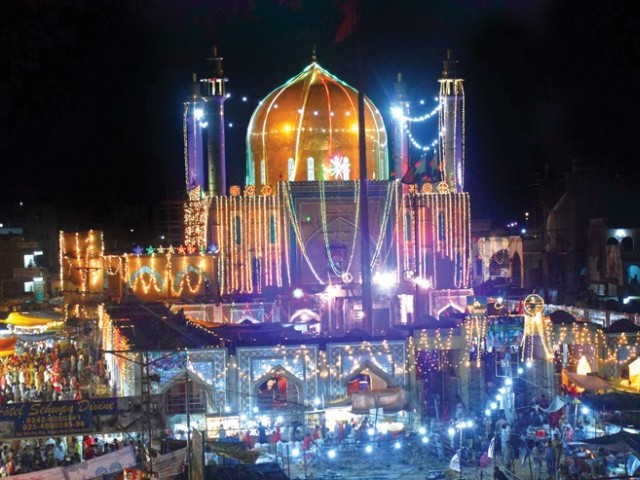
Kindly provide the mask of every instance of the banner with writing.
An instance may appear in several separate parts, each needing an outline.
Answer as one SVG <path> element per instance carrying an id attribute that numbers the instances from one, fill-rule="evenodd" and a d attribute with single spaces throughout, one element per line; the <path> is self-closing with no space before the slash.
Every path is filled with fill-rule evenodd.
<path id="1" fill-rule="evenodd" d="M 93 428 L 93 420 L 95 415 L 113 415 L 117 413 L 118 403 L 116 398 L 101 398 L 99 399 L 86 399 L 73 401 L 9 403 L 0 406 L 0 436 L 6 437 L 45 436 L 61 435 L 91 432 Z"/>
<path id="2" fill-rule="evenodd" d="M 12 476 L 11 480 L 88 480 L 108 474 L 116 474 L 121 472 L 126 468 L 130 468 L 136 465 L 135 453 L 133 447 L 126 447 L 126 448 L 83 462 L 63 467 L 59 467 Z"/>
<path id="3" fill-rule="evenodd" d="M 157 474 L 159 478 L 165 478 L 175 476 L 183 472 L 187 456 L 187 448 L 183 448 L 178 450 L 165 454 L 153 459 L 153 472 Z"/>
<path id="4" fill-rule="evenodd" d="M 11 480 L 65 480 L 63 468 L 59 467 L 47 469 L 46 470 L 36 471 L 18 475 L 11 476 Z"/>
<path id="5" fill-rule="evenodd" d="M 64 468 L 64 475 L 66 480 L 88 480 L 108 474 L 113 474 L 121 472 L 126 468 L 134 467 L 136 463 L 134 448 L 130 446 L 123 449 L 118 450 L 112 453 L 89 460 L 89 461 L 71 465 Z"/>

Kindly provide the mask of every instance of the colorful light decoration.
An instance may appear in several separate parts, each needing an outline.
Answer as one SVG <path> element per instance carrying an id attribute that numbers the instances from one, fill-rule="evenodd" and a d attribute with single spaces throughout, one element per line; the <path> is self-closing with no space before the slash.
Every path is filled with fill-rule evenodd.
<path id="1" fill-rule="evenodd" d="M 439 142 L 439 159 L 442 163 L 442 175 L 451 188 L 457 191 L 462 191 L 464 183 L 465 137 L 466 114 L 465 105 L 465 97 L 463 80 L 459 78 L 441 78 L 439 81 L 440 85 L 439 102 L 442 107 L 439 111 L 439 137 L 444 137 L 448 127 L 453 129 L 451 138 L 458 138 L 462 140 L 457 146 L 455 141 L 445 145 L 445 142 Z M 462 151 L 457 151 L 458 146 Z M 458 127 L 461 131 L 455 131 Z"/>
<path id="2" fill-rule="evenodd" d="M 218 273 L 220 280 L 220 289 L 223 294 L 239 292 L 250 293 L 254 291 L 261 293 L 264 286 L 274 286 L 281 287 L 289 284 L 291 276 L 289 270 L 290 266 L 288 245 L 289 231 L 285 224 L 286 207 L 281 200 L 279 191 L 277 195 L 259 195 L 247 197 L 212 197 L 212 215 L 217 219 L 213 234 L 213 240 L 218 249 Z M 253 276 L 257 265 L 260 269 L 260 275 Z"/>
<path id="3" fill-rule="evenodd" d="M 470 285 L 471 263 L 470 249 L 471 245 L 470 212 L 470 202 L 467 194 L 428 194 L 408 193 L 401 202 L 401 213 L 396 213 L 396 243 L 401 247 L 402 271 L 412 270 L 417 277 L 432 278 L 432 287 L 437 289 L 437 259 L 446 259 L 452 262 L 454 267 L 454 284 L 456 288 L 466 288 Z M 418 242 L 417 249 L 414 242 Z"/>
<path id="4" fill-rule="evenodd" d="M 180 297 L 184 292 L 185 286 L 190 295 L 196 295 L 202 291 L 205 279 L 214 279 L 216 257 L 214 254 L 205 252 L 188 254 L 187 249 L 182 246 L 177 248 L 160 246 L 154 249 L 154 253 L 147 255 L 136 254 L 108 255 L 103 257 L 104 269 L 109 276 L 118 277 L 129 282 L 129 286 L 134 292 L 145 295 L 173 297 Z"/>
<path id="5" fill-rule="evenodd" d="M 349 158 L 340 154 L 335 154 L 330 160 L 329 174 L 336 180 L 349 180 L 350 170 L 351 172 L 351 167 Z"/>
<path id="6" fill-rule="evenodd" d="M 525 298 L 523 303 L 525 316 L 525 326 L 521 346 L 521 360 L 524 361 L 526 356 L 528 362 L 533 360 L 533 345 L 535 336 L 539 337 L 543 349 L 547 360 L 552 360 L 554 357 L 550 343 L 552 338 L 551 323 L 543 314 L 544 308 L 544 301 L 538 294 L 531 294 Z"/>
<path id="7" fill-rule="evenodd" d="M 469 314 L 465 322 L 465 328 L 467 348 L 470 353 L 475 351 L 475 366 L 479 369 L 481 365 L 482 355 L 485 349 L 485 345 L 484 341 L 488 330 L 488 321 L 486 315 L 486 306 L 474 298 L 474 301 L 468 307 Z"/>
<path id="8" fill-rule="evenodd" d="M 204 195 L 200 186 L 189 191 L 188 196 L 188 200 L 185 205 L 184 214 L 185 236 L 185 245 L 197 248 L 206 248 L 207 242 L 207 228 L 208 218 L 211 201 L 211 197 Z"/>
<path id="9" fill-rule="evenodd" d="M 358 235 L 358 227 L 360 216 L 360 182 L 354 182 L 354 200 L 355 206 L 354 223 L 354 229 L 350 252 L 349 259 L 345 268 L 339 268 L 336 264 L 333 259 L 328 233 L 326 206 L 325 182 L 320 182 L 320 203 L 322 230 L 325 249 L 330 267 L 336 275 L 341 277 L 349 273 L 354 257 L 356 250 L 356 243 Z"/>
<path id="10" fill-rule="evenodd" d="M 357 91 L 314 62 L 300 73 L 270 93 L 252 115 L 247 132 L 247 185 L 274 184 L 280 180 L 299 181 L 316 181 L 322 173 L 321 166 L 325 167 L 324 174 L 328 177 L 343 180 L 358 177 L 359 163 L 347 161 L 358 157 Z M 388 179 L 388 168 L 387 137 L 382 116 L 369 99 L 365 97 L 365 111 L 367 155 L 367 171 L 370 179 Z M 332 164 L 330 154 L 339 150 L 342 159 Z"/>
<path id="11" fill-rule="evenodd" d="M 92 293 L 92 289 L 101 288 L 102 260 L 104 253 L 104 244 L 102 232 L 91 230 L 90 231 L 69 233 L 59 232 L 59 250 L 60 284 L 61 291 L 65 291 L 65 284 L 70 283 L 76 291 L 82 294 Z"/>

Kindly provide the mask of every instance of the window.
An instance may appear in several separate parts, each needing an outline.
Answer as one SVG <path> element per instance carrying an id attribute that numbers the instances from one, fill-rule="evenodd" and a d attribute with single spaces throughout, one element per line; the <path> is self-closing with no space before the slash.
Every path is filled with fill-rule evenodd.
<path id="1" fill-rule="evenodd" d="M 275 215 L 271 215 L 270 218 L 270 225 L 269 229 L 270 239 L 270 244 L 275 244 L 276 242 L 276 222 Z"/>
<path id="2" fill-rule="evenodd" d="M 206 397 L 206 392 L 201 385 L 190 380 L 187 382 L 183 381 L 174 385 L 166 394 L 166 413 L 170 415 L 190 413 L 188 414 L 206 413 L 207 408 Z M 189 402 L 187 411 L 187 401 L 186 388 L 187 384 L 189 388 Z"/>
<path id="3" fill-rule="evenodd" d="M 234 221 L 234 236 L 235 244 L 237 245 L 241 244 L 242 240 L 241 225 L 241 217 L 238 215 L 236 215 Z"/>
<path id="4" fill-rule="evenodd" d="M 295 179 L 295 161 L 293 158 L 289 158 L 288 163 L 288 180 L 290 181 L 294 181 Z"/>
<path id="5" fill-rule="evenodd" d="M 445 220 L 444 213 L 439 211 L 438 216 L 438 239 L 441 241 L 445 239 Z"/>
<path id="6" fill-rule="evenodd" d="M 24 256 L 24 268 L 29 268 L 35 266 L 35 256 L 31 254 L 27 254 L 25 255 Z"/>
<path id="7" fill-rule="evenodd" d="M 313 158 L 309 157 L 307 160 L 307 180 L 312 181 L 316 180 L 315 179 L 315 170 L 314 172 L 315 166 L 315 162 Z"/>

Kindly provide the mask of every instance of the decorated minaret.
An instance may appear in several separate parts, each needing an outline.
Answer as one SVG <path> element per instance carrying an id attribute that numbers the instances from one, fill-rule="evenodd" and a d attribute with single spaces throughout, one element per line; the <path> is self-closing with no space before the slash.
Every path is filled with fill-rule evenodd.
<path id="1" fill-rule="evenodd" d="M 443 62 L 443 71 L 442 76 L 439 80 L 440 86 L 439 99 L 441 108 L 439 114 L 439 128 L 440 134 L 439 151 L 443 180 L 447 182 L 450 192 L 464 192 L 465 130 L 465 102 L 463 80 L 457 76 L 456 69 L 458 61 L 453 59 L 451 50 L 447 50 L 447 58 Z"/>
<path id="2" fill-rule="evenodd" d="M 212 76 L 199 80 L 194 72 L 189 88 L 189 95 L 184 104 L 183 117 L 183 127 L 186 183 L 187 193 L 199 187 L 201 192 L 213 196 L 226 194 L 225 136 L 224 123 L 224 102 L 226 98 L 225 85 L 227 80 L 224 76 L 222 68 L 222 57 L 217 56 L 217 47 L 213 47 L 213 56 L 207 60 L 214 62 L 214 71 Z"/>
<path id="3" fill-rule="evenodd" d="M 224 76 L 222 68 L 222 58 L 217 55 L 217 48 L 213 47 L 213 56 L 207 60 L 214 62 L 214 70 L 213 75 L 198 81 L 195 73 L 190 86 L 189 96 L 184 105 L 183 126 L 186 186 L 188 197 L 185 207 L 185 245 L 202 250 L 208 246 L 207 231 L 209 208 L 212 197 L 226 194 L 225 136 L 224 123 L 224 102 L 226 98 L 225 85 L 227 80 Z"/>
<path id="4" fill-rule="evenodd" d="M 193 73 L 192 81 L 189 85 L 189 95 L 184 103 L 183 116 L 183 140 L 184 146 L 186 191 L 189 192 L 196 189 L 205 190 L 205 173 L 203 136 L 203 132 L 207 125 L 206 119 L 204 117 L 204 101 L 201 94 L 201 84 L 197 78 L 197 74 Z"/>
<path id="5" fill-rule="evenodd" d="M 402 74 L 398 72 L 397 80 L 394 84 L 394 100 L 392 104 L 393 122 L 393 146 L 392 151 L 393 167 L 395 174 L 395 178 L 400 179 L 405 174 L 409 167 L 409 159 L 408 136 L 406 130 L 406 124 L 404 119 L 409 116 L 409 105 L 406 95 L 406 86 L 402 79 Z"/>
<path id="6" fill-rule="evenodd" d="M 226 195 L 226 174 L 224 112 L 224 102 L 226 98 L 225 84 L 227 80 L 222 69 L 222 57 L 218 56 L 216 47 L 214 45 L 212 57 L 207 60 L 214 62 L 214 71 L 213 76 L 202 80 L 205 119 L 207 124 L 207 129 L 205 133 L 205 138 L 207 165 L 207 190 L 210 196 Z"/>

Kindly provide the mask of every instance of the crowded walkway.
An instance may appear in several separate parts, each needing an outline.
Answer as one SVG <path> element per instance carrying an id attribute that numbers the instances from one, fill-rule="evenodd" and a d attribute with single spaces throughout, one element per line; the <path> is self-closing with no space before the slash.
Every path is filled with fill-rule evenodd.
<path id="1" fill-rule="evenodd" d="M 121 449 L 129 445 L 134 446 L 139 456 L 141 451 L 139 442 L 132 440 L 125 441 L 115 437 L 95 436 L 69 437 L 50 438 L 46 440 L 15 440 L 11 442 L 0 442 L 0 477 L 24 474 L 56 467 L 63 467 L 92 459 Z"/>
<path id="2" fill-rule="evenodd" d="M 17 342 L 14 354 L 0 358 L 0 404 L 26 402 L 75 400 L 95 396 L 96 392 L 96 384 L 107 382 L 107 373 L 104 361 L 101 357 L 99 350 L 89 343 L 78 340 L 63 339 L 59 341 Z"/>

